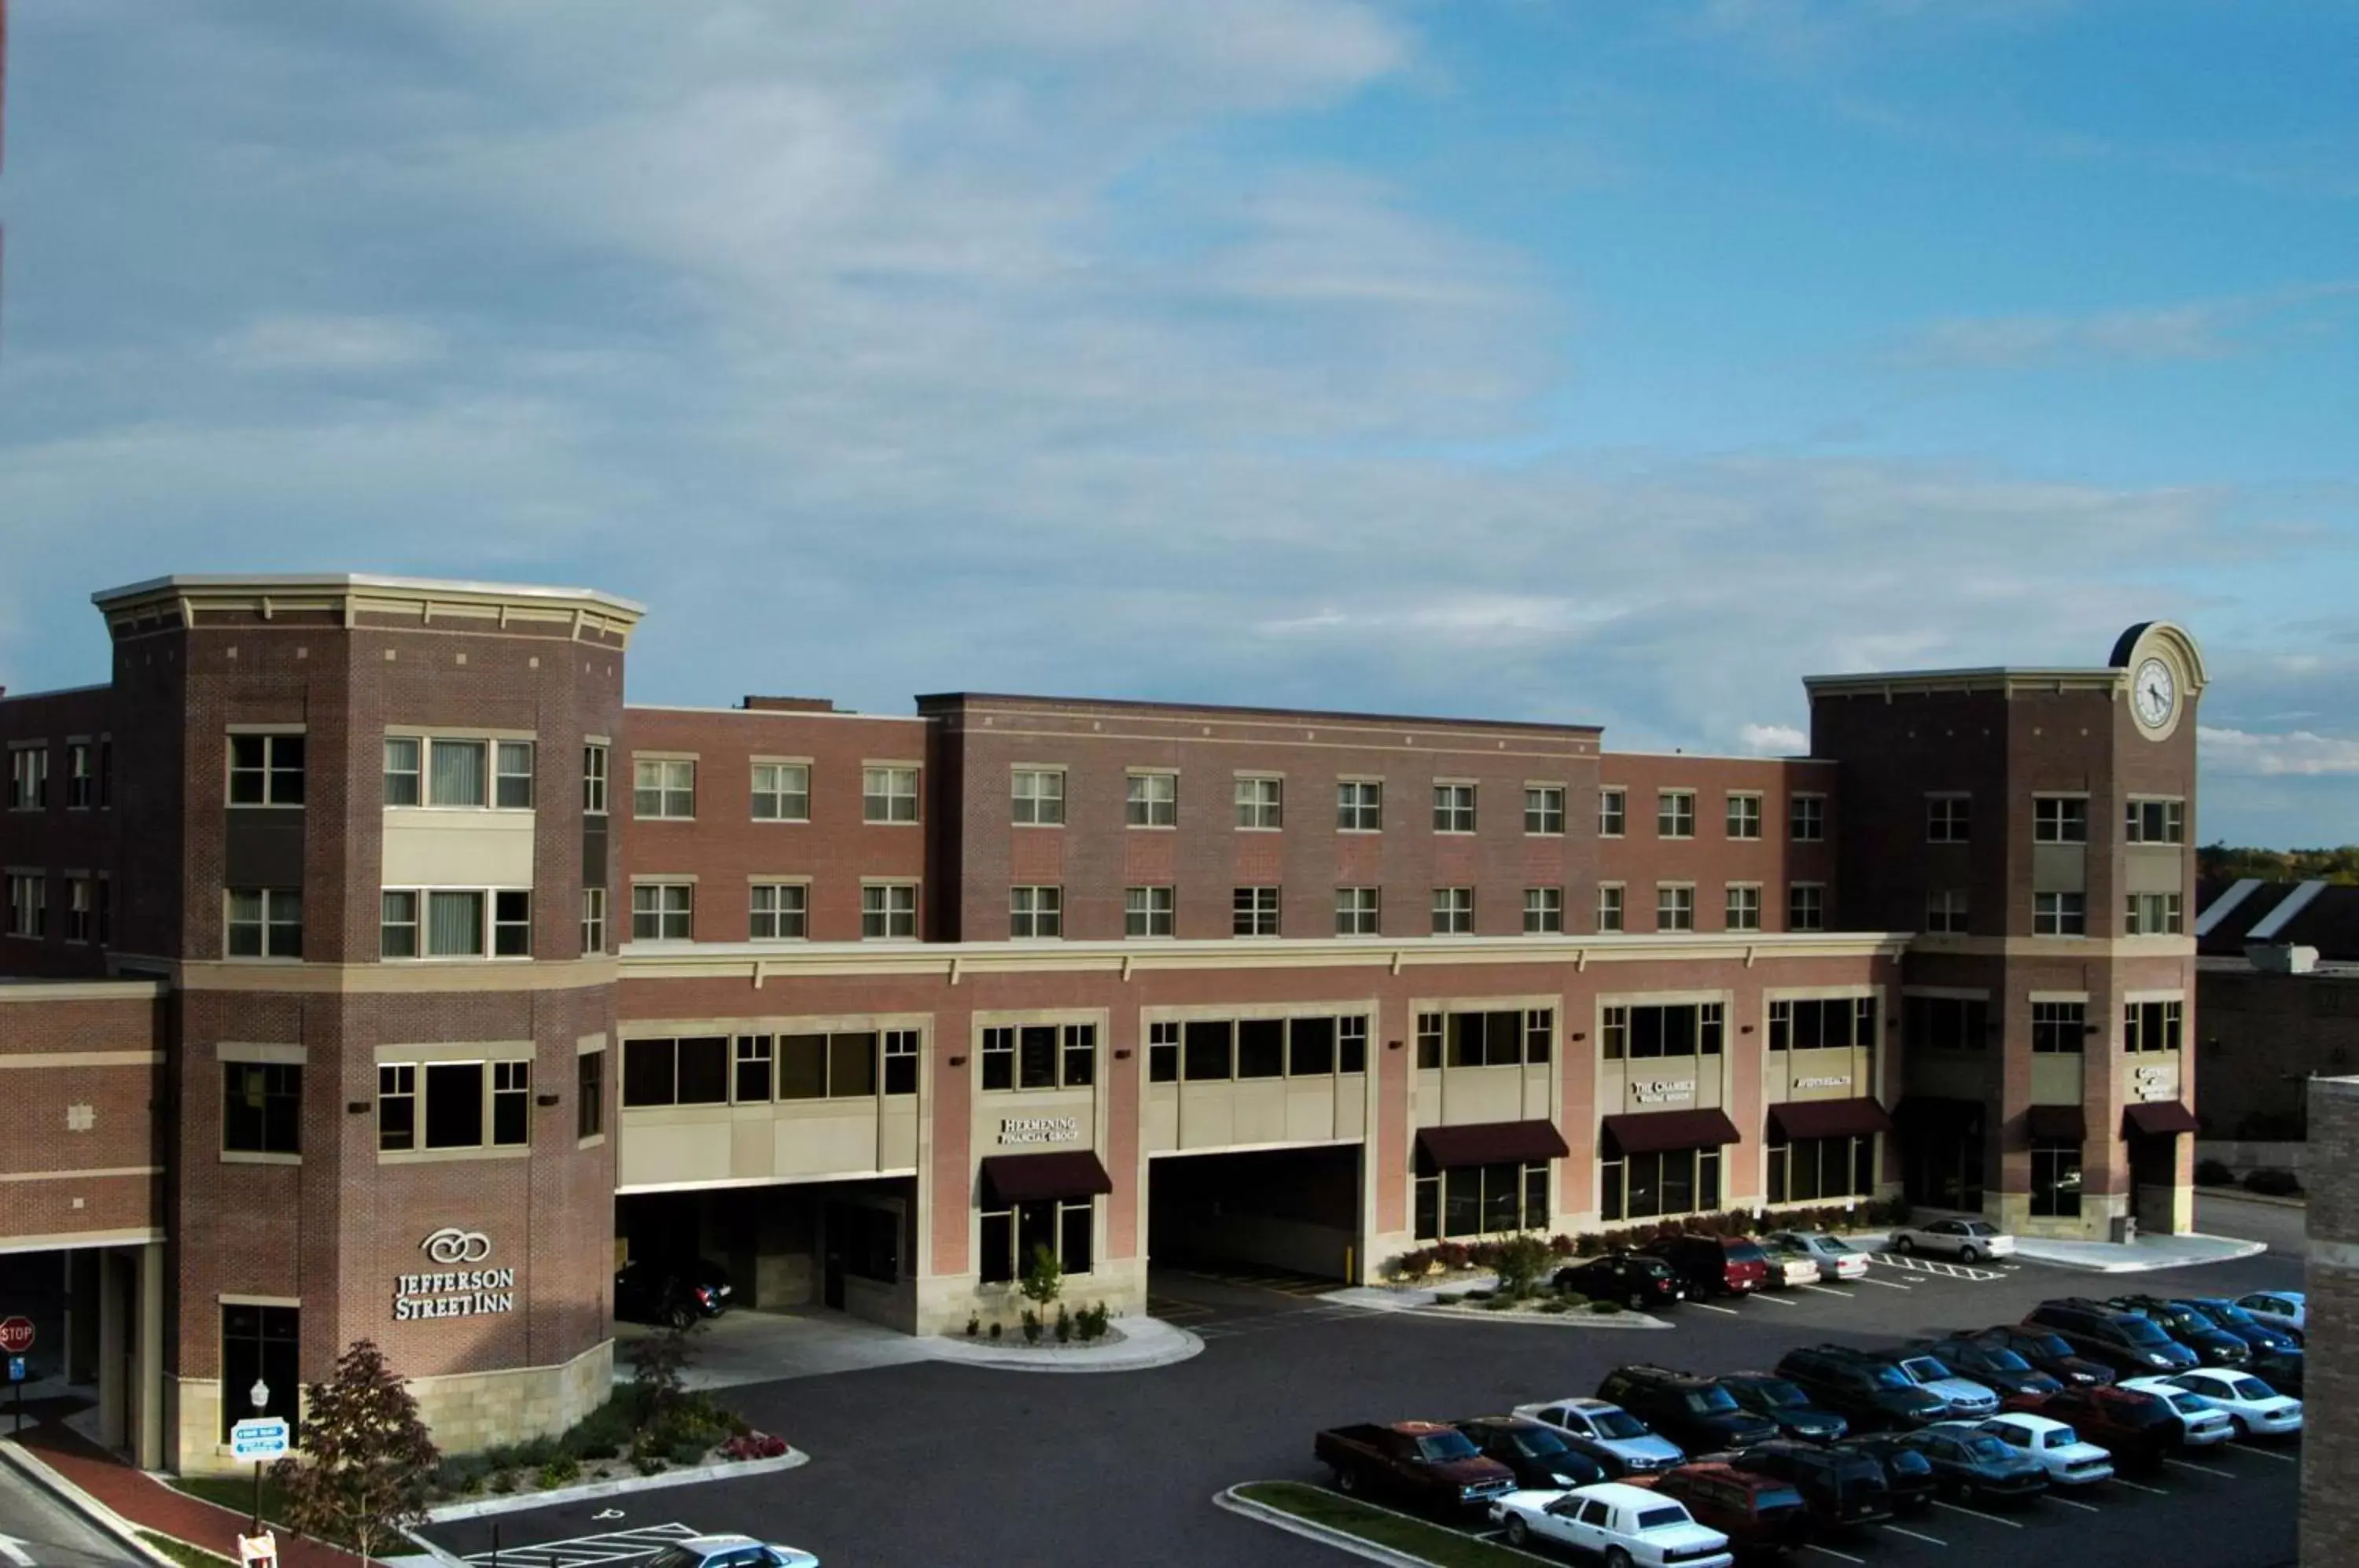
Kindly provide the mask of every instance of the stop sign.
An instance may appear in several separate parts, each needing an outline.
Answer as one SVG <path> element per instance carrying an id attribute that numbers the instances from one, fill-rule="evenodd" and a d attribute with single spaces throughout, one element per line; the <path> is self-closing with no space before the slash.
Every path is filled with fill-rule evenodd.
<path id="1" fill-rule="evenodd" d="M 10 1354 L 20 1354 L 29 1350 L 35 1340 L 35 1326 L 30 1319 L 21 1316 L 12 1316 L 0 1321 L 0 1352 Z"/>

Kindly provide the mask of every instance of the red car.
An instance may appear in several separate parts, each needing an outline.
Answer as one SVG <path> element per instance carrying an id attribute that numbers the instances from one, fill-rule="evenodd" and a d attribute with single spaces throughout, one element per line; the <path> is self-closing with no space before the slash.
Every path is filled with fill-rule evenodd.
<path id="1" fill-rule="evenodd" d="M 2118 1471 L 2147 1474 L 2159 1469 L 2165 1456 L 2178 1445 L 2179 1417 L 2164 1399 L 2139 1391 L 2108 1387 L 2075 1387 L 2050 1393 L 2023 1392 L 2007 1395 L 2002 1401 L 2002 1410 L 2029 1412 L 2070 1424 L 2082 1440 L 2109 1451 Z"/>
<path id="2" fill-rule="evenodd" d="M 1702 1462 L 1685 1465 L 1656 1475 L 1631 1478 L 1632 1484 L 1646 1486 L 1685 1505 L 1697 1522 L 1728 1536 L 1738 1552 L 1749 1554 L 1798 1550 L 1807 1543 L 1810 1524 L 1803 1494 L 1790 1483 L 1774 1476 L 1740 1470 L 1723 1463 Z"/>
<path id="3" fill-rule="evenodd" d="M 1744 1237 L 1688 1234 L 1656 1239 L 1637 1250 L 1663 1260 L 1680 1275 L 1695 1295 L 1746 1295 L 1761 1290 L 1767 1286 L 1770 1266 L 1767 1256 L 1756 1243 Z"/>

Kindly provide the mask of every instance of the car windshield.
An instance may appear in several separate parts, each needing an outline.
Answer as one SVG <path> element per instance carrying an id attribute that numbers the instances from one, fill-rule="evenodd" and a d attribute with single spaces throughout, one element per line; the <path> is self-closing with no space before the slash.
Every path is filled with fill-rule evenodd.
<path id="1" fill-rule="evenodd" d="M 2273 1390 L 2257 1379 L 2246 1377 L 2234 1379 L 2231 1385 L 2237 1399 L 2249 1401 L 2263 1401 L 2277 1398 Z"/>
<path id="2" fill-rule="evenodd" d="M 2028 1364 L 2014 1351 L 2003 1348 L 1987 1348 L 1983 1351 L 1981 1358 L 1986 1370 L 2024 1374 L 2030 1370 Z"/>
<path id="3" fill-rule="evenodd" d="M 2145 1318 L 2125 1315 L 2114 1320 L 2123 1338 L 2130 1344 L 2145 1346 L 2158 1345 L 2169 1343 L 2169 1337 L 2159 1327 Z"/>
<path id="4" fill-rule="evenodd" d="M 2025 1336 L 2022 1342 L 2041 1355 L 2060 1358 L 2070 1357 L 2071 1353 L 2069 1345 L 2058 1336 L 2051 1334 L 2031 1334 Z"/>
<path id="5" fill-rule="evenodd" d="M 647 1568 L 698 1568 L 702 1561 L 701 1556 L 676 1544 L 659 1552 L 648 1561 Z"/>
<path id="6" fill-rule="evenodd" d="M 1797 1387 L 1788 1382 L 1765 1380 L 1751 1385 L 1762 1402 L 1773 1408 L 1806 1408 L 1809 1400 Z"/>
<path id="7" fill-rule="evenodd" d="M 1637 1527 L 1640 1531 L 1687 1525 L 1691 1522 L 1684 1508 L 1676 1505 L 1664 1505 L 1645 1509 L 1637 1515 Z"/>
<path id="8" fill-rule="evenodd" d="M 2043 1446 L 2051 1449 L 2071 1448 L 2079 1443 L 2076 1432 L 2068 1427 L 2050 1431 L 2044 1435 Z"/>
<path id="9" fill-rule="evenodd" d="M 1612 1440 L 1636 1439 L 1648 1435 L 1647 1431 L 1642 1423 L 1626 1412 L 1617 1409 L 1589 1412 L 1589 1418 L 1599 1436 Z"/>
<path id="10" fill-rule="evenodd" d="M 1946 1379 L 1952 1375 L 1943 1364 L 1930 1356 L 1913 1356 L 1901 1362 L 1900 1367 L 1913 1378 L 1921 1382 Z"/>
<path id="11" fill-rule="evenodd" d="M 2248 1328 L 2260 1326 L 2255 1319 L 2242 1308 L 2231 1302 L 2202 1302 L 2201 1310 L 2217 1321 L 2236 1326 Z"/>
<path id="12" fill-rule="evenodd" d="M 1427 1460 L 1436 1462 L 1459 1460 L 1475 1456 L 1478 1451 L 1463 1434 L 1454 1432 L 1424 1434 L 1417 1440 L 1419 1453 Z"/>
<path id="13" fill-rule="evenodd" d="M 1725 1389 L 1714 1386 L 1689 1391 L 1684 1401 L 1688 1409 L 1698 1413 L 1719 1414 L 1735 1411 L 1739 1408 L 1734 1399 Z"/>
<path id="14" fill-rule="evenodd" d="M 1758 1512 L 1765 1514 L 1779 1509 L 1798 1509 L 1805 1506 L 1803 1497 L 1798 1489 L 1788 1486 L 1776 1486 L 1762 1489 L 1756 1494 L 1756 1504 Z"/>
<path id="15" fill-rule="evenodd" d="M 1995 1226 L 1985 1222 L 1966 1222 L 1961 1228 L 1962 1234 L 1974 1236 L 1990 1236 L 1999 1234 Z"/>
<path id="16" fill-rule="evenodd" d="M 1969 1456 L 1977 1461 L 1989 1462 L 2006 1459 L 2008 1455 L 2007 1446 L 1998 1439 L 1989 1434 L 1976 1434 L 1960 1439 L 1962 1447 Z"/>
<path id="17" fill-rule="evenodd" d="M 1850 1255 L 1854 1249 L 1839 1238 L 1832 1236 L 1821 1236 L 1811 1239 L 1808 1244 L 1812 1248 L 1821 1253 L 1836 1256 Z"/>
<path id="18" fill-rule="evenodd" d="M 1567 1443 L 1553 1432 L 1540 1431 L 1519 1432 L 1515 1438 L 1516 1450 L 1522 1455 L 1532 1458 L 1552 1457 L 1568 1452 Z"/>
<path id="19" fill-rule="evenodd" d="M 1912 1386 L 1908 1377 L 1896 1367 L 1886 1364 L 1876 1364 L 1864 1368 L 1874 1386 L 1882 1388 L 1905 1388 Z"/>
<path id="20" fill-rule="evenodd" d="M 1758 1246 L 1748 1241 L 1734 1243 L 1725 1246 L 1723 1249 L 1728 1261 L 1739 1263 L 1767 1263 L 1767 1256 Z"/>
<path id="21" fill-rule="evenodd" d="M 2173 1408 L 2184 1415 L 2199 1414 L 2207 1408 L 2200 1397 L 2191 1394 L 2175 1393 L 2164 1397 Z"/>

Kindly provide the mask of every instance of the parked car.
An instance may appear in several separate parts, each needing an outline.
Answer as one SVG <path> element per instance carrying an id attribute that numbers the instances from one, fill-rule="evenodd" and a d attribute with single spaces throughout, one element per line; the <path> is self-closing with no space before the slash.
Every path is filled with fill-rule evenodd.
<path id="1" fill-rule="evenodd" d="M 2017 1247 L 2016 1238 L 1984 1220 L 1962 1218 L 1944 1218 L 1919 1225 L 1898 1227 L 1892 1232 L 1888 1244 L 1892 1251 L 1907 1254 L 1919 1251 L 1951 1257 L 1968 1264 L 2013 1255 Z"/>
<path id="2" fill-rule="evenodd" d="M 2021 1391 L 2055 1392 L 2064 1385 L 2056 1377 L 2034 1367 L 2012 1348 L 1962 1337 L 1912 1341 L 1909 1347 L 1935 1357 L 1957 1374 L 2002 1396 Z"/>
<path id="3" fill-rule="evenodd" d="M 1976 1344 L 2011 1351 L 2036 1370 L 2050 1376 L 2066 1387 L 2109 1387 L 2117 1377 L 2111 1366 L 2076 1355 L 2069 1343 L 2050 1330 L 2017 1325 L 2000 1325 L 1970 1334 L 1952 1334 L 1951 1338 L 1966 1338 Z"/>
<path id="4" fill-rule="evenodd" d="M 1614 1402 L 1648 1425 L 1654 1432 L 1692 1454 L 1742 1446 L 1777 1436 L 1777 1427 L 1772 1421 L 1744 1410 L 1728 1390 L 1695 1375 L 1646 1364 L 1619 1367 L 1602 1379 L 1597 1397 Z"/>
<path id="5" fill-rule="evenodd" d="M 2005 1410 L 2025 1411 L 2069 1422 L 2081 1436 L 2104 1448 L 2111 1455 L 2118 1473 L 2145 1474 L 2159 1469 L 2165 1457 L 2177 1447 L 2180 1421 L 2176 1411 L 2167 1401 L 2152 1394 L 2106 1386 L 2069 1388 L 2054 1395 L 2016 1394 L 2003 1402 Z"/>
<path id="6" fill-rule="evenodd" d="M 1841 1239 L 1826 1232 L 1794 1231 L 1770 1232 L 1762 1238 L 1765 1247 L 1773 1242 L 1808 1253 L 1819 1265 L 1821 1283 L 1864 1277 L 1868 1269 L 1868 1257 Z"/>
<path id="7" fill-rule="evenodd" d="M 1617 1251 L 1560 1269 L 1553 1278 L 1559 1291 L 1575 1291 L 1594 1300 L 1619 1302 L 1634 1311 L 1674 1305 L 1687 1298 L 1689 1289 L 1684 1279 L 1662 1258 Z"/>
<path id="8" fill-rule="evenodd" d="M 2221 1328 L 2244 1339 L 2253 1352 L 2249 1370 L 2281 1394 L 2299 1398 L 2303 1390 L 2306 1359 L 2300 1336 L 2288 1330 L 2261 1322 L 2226 1298 L 2178 1298 L 2174 1303 L 2194 1309 Z"/>
<path id="9" fill-rule="evenodd" d="M 1687 1456 L 1677 1445 L 1654 1433 L 1641 1420 L 1606 1400 L 1582 1397 L 1516 1406 L 1513 1413 L 1560 1432 L 1574 1450 L 1592 1455 L 1614 1477 L 1667 1470 L 1683 1462 Z"/>
<path id="10" fill-rule="evenodd" d="M 1981 1421 L 1978 1428 L 2039 1462 L 2046 1469 L 2050 1486 L 2080 1487 L 2112 1479 L 2114 1473 L 2111 1456 L 2104 1448 L 2082 1440 L 2072 1427 L 2062 1421 L 2029 1412 L 2006 1412 Z"/>
<path id="11" fill-rule="evenodd" d="M 1509 1544 L 1526 1551 L 1536 1540 L 1603 1558 L 1615 1568 L 1734 1568 L 1728 1537 L 1697 1523 L 1682 1503 L 1643 1487 L 1610 1482 L 1562 1493 L 1518 1491 L 1494 1501 L 1489 1509 L 1491 1519 L 1503 1527 Z"/>
<path id="12" fill-rule="evenodd" d="M 1510 1415 L 1459 1421 L 1455 1425 L 1484 1457 L 1496 1461 L 1513 1473 L 1518 1489 L 1567 1489 L 1608 1479 L 1606 1468 L 1593 1456 L 1572 1449 L 1561 1432 L 1538 1422 Z"/>
<path id="13" fill-rule="evenodd" d="M 1969 1423 L 1940 1422 L 1910 1433 L 1901 1440 L 1925 1455 L 1941 1489 L 1961 1504 L 2029 1500 L 2047 1490 L 2047 1470 L 2040 1463 Z"/>
<path id="14" fill-rule="evenodd" d="M 1776 1366 L 1777 1374 L 1799 1387 L 1821 1407 L 1843 1416 L 1854 1431 L 1911 1429 L 1942 1418 L 1945 1407 L 1940 1398 L 1913 1384 L 1896 1368 L 1844 1346 L 1826 1345 L 1789 1352 Z"/>
<path id="15" fill-rule="evenodd" d="M 1875 1358 L 1896 1367 L 1908 1380 L 1941 1399 L 1946 1418 L 1976 1419 L 1997 1412 L 1999 1401 L 1996 1394 L 1987 1386 L 1956 1376 L 1943 1361 L 1929 1353 L 1905 1350 L 1875 1354 Z"/>
<path id="16" fill-rule="evenodd" d="M 1904 1513 L 1922 1510 L 1930 1504 L 1938 1487 L 1931 1467 L 1923 1455 L 1903 1443 L 1897 1433 L 1864 1433 L 1850 1435 L 1828 1445 L 1831 1451 L 1855 1454 L 1871 1459 L 1880 1465 L 1896 1510 Z"/>
<path id="17" fill-rule="evenodd" d="M 1651 1478 L 1647 1484 L 1658 1495 L 1675 1498 L 1685 1506 L 1697 1522 L 1723 1535 L 1738 1553 L 1766 1555 L 1799 1549 L 1806 1543 L 1811 1523 L 1800 1490 L 1778 1478 L 1742 1470 L 1723 1463 L 1688 1464 Z"/>
<path id="18" fill-rule="evenodd" d="M 1818 1283 L 1822 1276 L 1819 1260 L 1807 1251 L 1765 1236 L 1756 1242 L 1768 1264 L 1767 1281 L 1770 1288 L 1782 1290 Z"/>
<path id="19" fill-rule="evenodd" d="M 2289 1331 L 2297 1335 L 2306 1335 L 2306 1293 L 2302 1291 L 2264 1291 L 2251 1293 L 2236 1298 L 2234 1304 L 2250 1316 L 2267 1325 Z"/>
<path id="20" fill-rule="evenodd" d="M 763 1542 L 746 1535 L 724 1534 L 689 1538 L 672 1542 L 648 1560 L 647 1568 L 820 1568 L 820 1558 L 795 1547 Z"/>
<path id="21" fill-rule="evenodd" d="M 2182 1447 L 2205 1447 L 2227 1441 L 2234 1435 L 2234 1426 L 2226 1411 L 2212 1407 L 2201 1397 L 2185 1389 L 2169 1377 L 2127 1378 L 2119 1387 L 2128 1390 L 2151 1394 L 2169 1405 L 2179 1421 L 2178 1439 Z"/>
<path id="22" fill-rule="evenodd" d="M 1693 1295 L 1743 1296 L 1767 1288 L 1769 1264 L 1758 1246 L 1746 1238 L 1698 1235 L 1681 1235 L 1656 1239 L 1640 1249 L 1642 1253 L 1661 1258 L 1681 1277 Z"/>
<path id="23" fill-rule="evenodd" d="M 2052 1332 L 2070 1345 L 2076 1355 L 2104 1363 L 2124 1376 L 2165 1374 L 2191 1369 L 2199 1364 L 2193 1353 L 2169 1338 L 2158 1326 L 2146 1318 L 2080 1298 L 2043 1301 L 2025 1316 L 2024 1326 Z"/>
<path id="24" fill-rule="evenodd" d="M 2224 1330 L 2206 1314 L 2188 1305 L 2148 1295 L 2128 1295 L 2108 1299 L 2105 1304 L 2148 1319 L 2175 1341 L 2194 1353 L 2202 1366 L 2248 1368 L 2254 1352 L 2242 1336 Z"/>
<path id="25" fill-rule="evenodd" d="M 2287 1435 L 2301 1432 L 2304 1421 L 2302 1401 L 2281 1394 L 2254 1376 L 2224 1370 L 2204 1369 L 2173 1376 L 2166 1380 L 2202 1399 L 2204 1403 L 2228 1415 L 2233 1433 L 2237 1438 Z"/>
<path id="26" fill-rule="evenodd" d="M 1781 1435 L 1821 1443 L 1844 1437 L 1850 1425 L 1842 1415 L 1817 1407 L 1800 1387 L 1773 1374 L 1756 1371 L 1741 1371 L 1715 1379 L 1741 1407 L 1773 1422 Z"/>
<path id="27" fill-rule="evenodd" d="M 635 1260 L 625 1263 L 614 1276 L 614 1315 L 616 1319 L 684 1328 L 701 1320 L 718 1316 L 727 1310 L 732 1290 L 725 1273 L 714 1265 L 701 1263 L 685 1268 L 669 1268 L 648 1260 Z"/>
<path id="28" fill-rule="evenodd" d="M 1811 1520 L 1823 1530 L 1837 1531 L 1891 1518 L 1897 1509 L 1881 1465 L 1870 1457 L 1843 1450 L 1782 1439 L 1766 1443 L 1729 1456 L 1726 1462 L 1734 1467 L 1792 1485 L 1801 1495 Z"/>
<path id="29" fill-rule="evenodd" d="M 1508 1466 L 1482 1455 L 1464 1433 L 1440 1422 L 1408 1421 L 1385 1424 L 1360 1423 L 1321 1432 L 1314 1438 L 1314 1457 L 1332 1472 L 1339 1490 L 1354 1496 L 1375 1490 L 1443 1514 L 1478 1508 L 1516 1489 L 1516 1480 Z"/>

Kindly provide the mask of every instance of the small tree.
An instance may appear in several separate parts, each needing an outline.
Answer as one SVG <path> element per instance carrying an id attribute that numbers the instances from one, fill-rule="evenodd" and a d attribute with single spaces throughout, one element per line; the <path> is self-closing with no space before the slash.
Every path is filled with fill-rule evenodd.
<path id="1" fill-rule="evenodd" d="M 1061 1290 L 1063 1272 L 1051 1249 L 1044 1244 L 1037 1244 L 1019 1286 L 1020 1294 L 1044 1310 L 1057 1300 Z"/>
<path id="2" fill-rule="evenodd" d="M 1528 1233 L 1516 1235 L 1498 1244 L 1493 1264 L 1502 1295 L 1513 1299 L 1530 1295 L 1537 1282 L 1552 1260 L 1547 1242 Z"/>
<path id="3" fill-rule="evenodd" d="M 401 1529 L 425 1524 L 425 1486 L 440 1457 L 404 1379 L 394 1372 L 372 1341 L 355 1341 L 338 1361 L 332 1379 L 310 1386 L 302 1433 L 303 1454 L 277 1461 L 271 1473 L 286 1493 L 288 1520 L 297 1530 L 327 1539 L 350 1542 L 365 1561 Z"/>
<path id="4" fill-rule="evenodd" d="M 625 1353 L 642 1402 L 641 1418 L 652 1426 L 659 1425 L 677 1410 L 684 1396 L 686 1374 L 700 1352 L 696 1337 L 704 1329 L 701 1318 L 691 1318 L 683 1323 L 674 1323 L 631 1341 Z"/>

